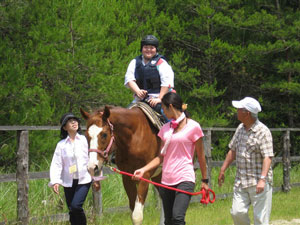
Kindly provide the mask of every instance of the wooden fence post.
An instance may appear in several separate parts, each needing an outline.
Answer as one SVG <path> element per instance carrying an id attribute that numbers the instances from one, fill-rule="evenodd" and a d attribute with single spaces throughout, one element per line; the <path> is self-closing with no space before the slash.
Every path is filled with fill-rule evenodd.
<path id="1" fill-rule="evenodd" d="M 212 164 L 211 145 L 211 130 L 210 128 L 207 132 L 207 133 L 204 138 L 204 146 L 206 158 L 207 166 L 207 176 L 209 179 L 209 184 L 211 184 L 211 176 Z"/>
<path id="2" fill-rule="evenodd" d="M 290 130 L 287 130 L 285 134 L 284 135 L 284 146 L 282 158 L 283 164 L 283 184 L 282 188 L 284 192 L 288 192 L 291 190 L 290 179 L 290 171 L 291 167 L 290 154 Z"/>
<path id="3" fill-rule="evenodd" d="M 97 216 L 101 216 L 103 212 L 102 201 L 102 196 L 101 185 L 101 181 L 100 184 L 100 189 L 97 191 L 96 191 L 92 188 L 93 204 L 93 213 L 97 215 Z"/>
<path id="4" fill-rule="evenodd" d="M 18 131 L 17 134 L 18 141 L 17 162 L 17 171 L 16 175 L 17 187 L 17 211 L 18 223 L 25 225 L 29 224 L 29 218 L 28 197 L 28 191 L 29 187 L 28 180 L 28 164 L 29 140 L 28 131 Z"/>

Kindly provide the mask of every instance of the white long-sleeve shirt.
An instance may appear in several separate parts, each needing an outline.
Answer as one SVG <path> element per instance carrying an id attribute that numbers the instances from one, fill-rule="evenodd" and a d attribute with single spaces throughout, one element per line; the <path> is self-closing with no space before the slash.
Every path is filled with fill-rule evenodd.
<path id="1" fill-rule="evenodd" d="M 91 182 L 91 177 L 87 169 L 87 165 L 89 160 L 88 153 L 88 144 L 85 136 L 81 135 L 77 133 L 75 137 L 74 143 L 72 143 L 69 136 L 66 138 L 58 142 L 54 153 L 50 168 L 50 181 L 49 186 L 52 186 L 57 183 L 65 187 L 72 187 L 73 180 L 74 176 L 74 173 L 70 173 L 70 167 L 76 165 L 78 174 L 79 175 L 74 178 L 78 179 L 78 184 L 83 184 Z"/>

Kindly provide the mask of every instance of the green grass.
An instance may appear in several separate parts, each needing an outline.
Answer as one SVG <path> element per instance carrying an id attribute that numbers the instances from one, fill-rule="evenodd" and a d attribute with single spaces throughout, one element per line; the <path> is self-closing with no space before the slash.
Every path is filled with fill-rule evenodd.
<path id="1" fill-rule="evenodd" d="M 128 201 L 122 183 L 120 174 L 109 175 L 107 180 L 102 181 L 103 204 L 104 214 L 100 217 L 93 216 L 92 204 L 93 206 L 92 192 L 90 191 L 84 206 L 87 213 L 89 224 L 102 225 L 112 225 L 110 224 L 126 225 L 131 224 L 130 212 L 128 208 Z M 66 222 L 54 222 L 50 223 L 47 218 L 48 215 L 64 213 L 68 211 L 65 204 L 62 187 L 60 190 L 60 196 L 57 195 L 47 186 L 48 182 L 47 178 L 39 180 L 33 180 L 29 182 L 29 202 L 30 216 L 40 219 L 32 223 L 36 225 L 41 224 L 69 224 Z M 186 220 L 187 224 L 223 225 L 232 224 L 232 220 L 230 214 L 232 199 L 230 198 L 223 200 L 217 200 L 215 203 L 204 206 L 199 203 L 191 203 L 186 216 Z M 278 192 L 273 194 L 273 199 L 271 220 L 276 220 L 281 219 L 290 220 L 294 218 L 300 218 L 299 208 L 300 196 L 300 187 L 295 187 L 288 193 Z M 17 186 L 15 182 L 0 183 L 0 221 L 15 221 L 17 216 L 16 214 L 17 202 Z M 144 212 L 144 225 L 157 225 L 159 222 L 160 209 L 157 205 L 156 196 L 153 185 L 151 186 L 148 195 Z M 217 184 L 218 168 L 212 170 L 212 188 L 216 194 L 232 192 L 235 173 L 235 168 L 233 167 L 226 171 L 226 179 L 223 187 L 219 188 Z M 281 186 L 282 182 L 282 167 L 278 166 L 274 172 L 274 182 L 275 186 Z M 300 182 L 299 164 L 291 170 L 291 178 L 292 182 Z M 124 206 L 125 210 L 119 212 L 115 211 L 111 212 L 110 208 Z M 199 189 L 199 185 L 197 185 L 195 191 Z M 252 209 L 250 209 L 250 219 L 251 217 Z"/>

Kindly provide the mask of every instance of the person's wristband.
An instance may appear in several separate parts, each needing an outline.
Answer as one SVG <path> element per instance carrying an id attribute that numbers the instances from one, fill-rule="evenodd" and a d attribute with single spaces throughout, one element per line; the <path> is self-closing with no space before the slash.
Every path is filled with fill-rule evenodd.
<path id="1" fill-rule="evenodd" d="M 262 176 L 261 174 L 260 179 L 260 180 L 264 180 L 265 181 L 266 180 L 266 176 Z"/>
<path id="2" fill-rule="evenodd" d="M 204 183 L 208 184 L 209 183 L 209 179 L 202 179 L 201 181 Z"/>

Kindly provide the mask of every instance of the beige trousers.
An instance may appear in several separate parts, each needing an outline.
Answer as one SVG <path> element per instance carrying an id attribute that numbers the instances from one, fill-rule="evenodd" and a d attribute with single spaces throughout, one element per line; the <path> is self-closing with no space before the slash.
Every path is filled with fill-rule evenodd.
<path id="1" fill-rule="evenodd" d="M 256 194 L 256 185 L 248 188 L 234 187 L 233 203 L 232 204 L 231 214 L 235 225 L 250 225 L 250 221 L 248 213 L 251 203 L 253 207 L 254 225 L 269 225 L 269 220 L 271 212 L 272 202 L 272 186 L 266 183 L 263 193 Z"/>

